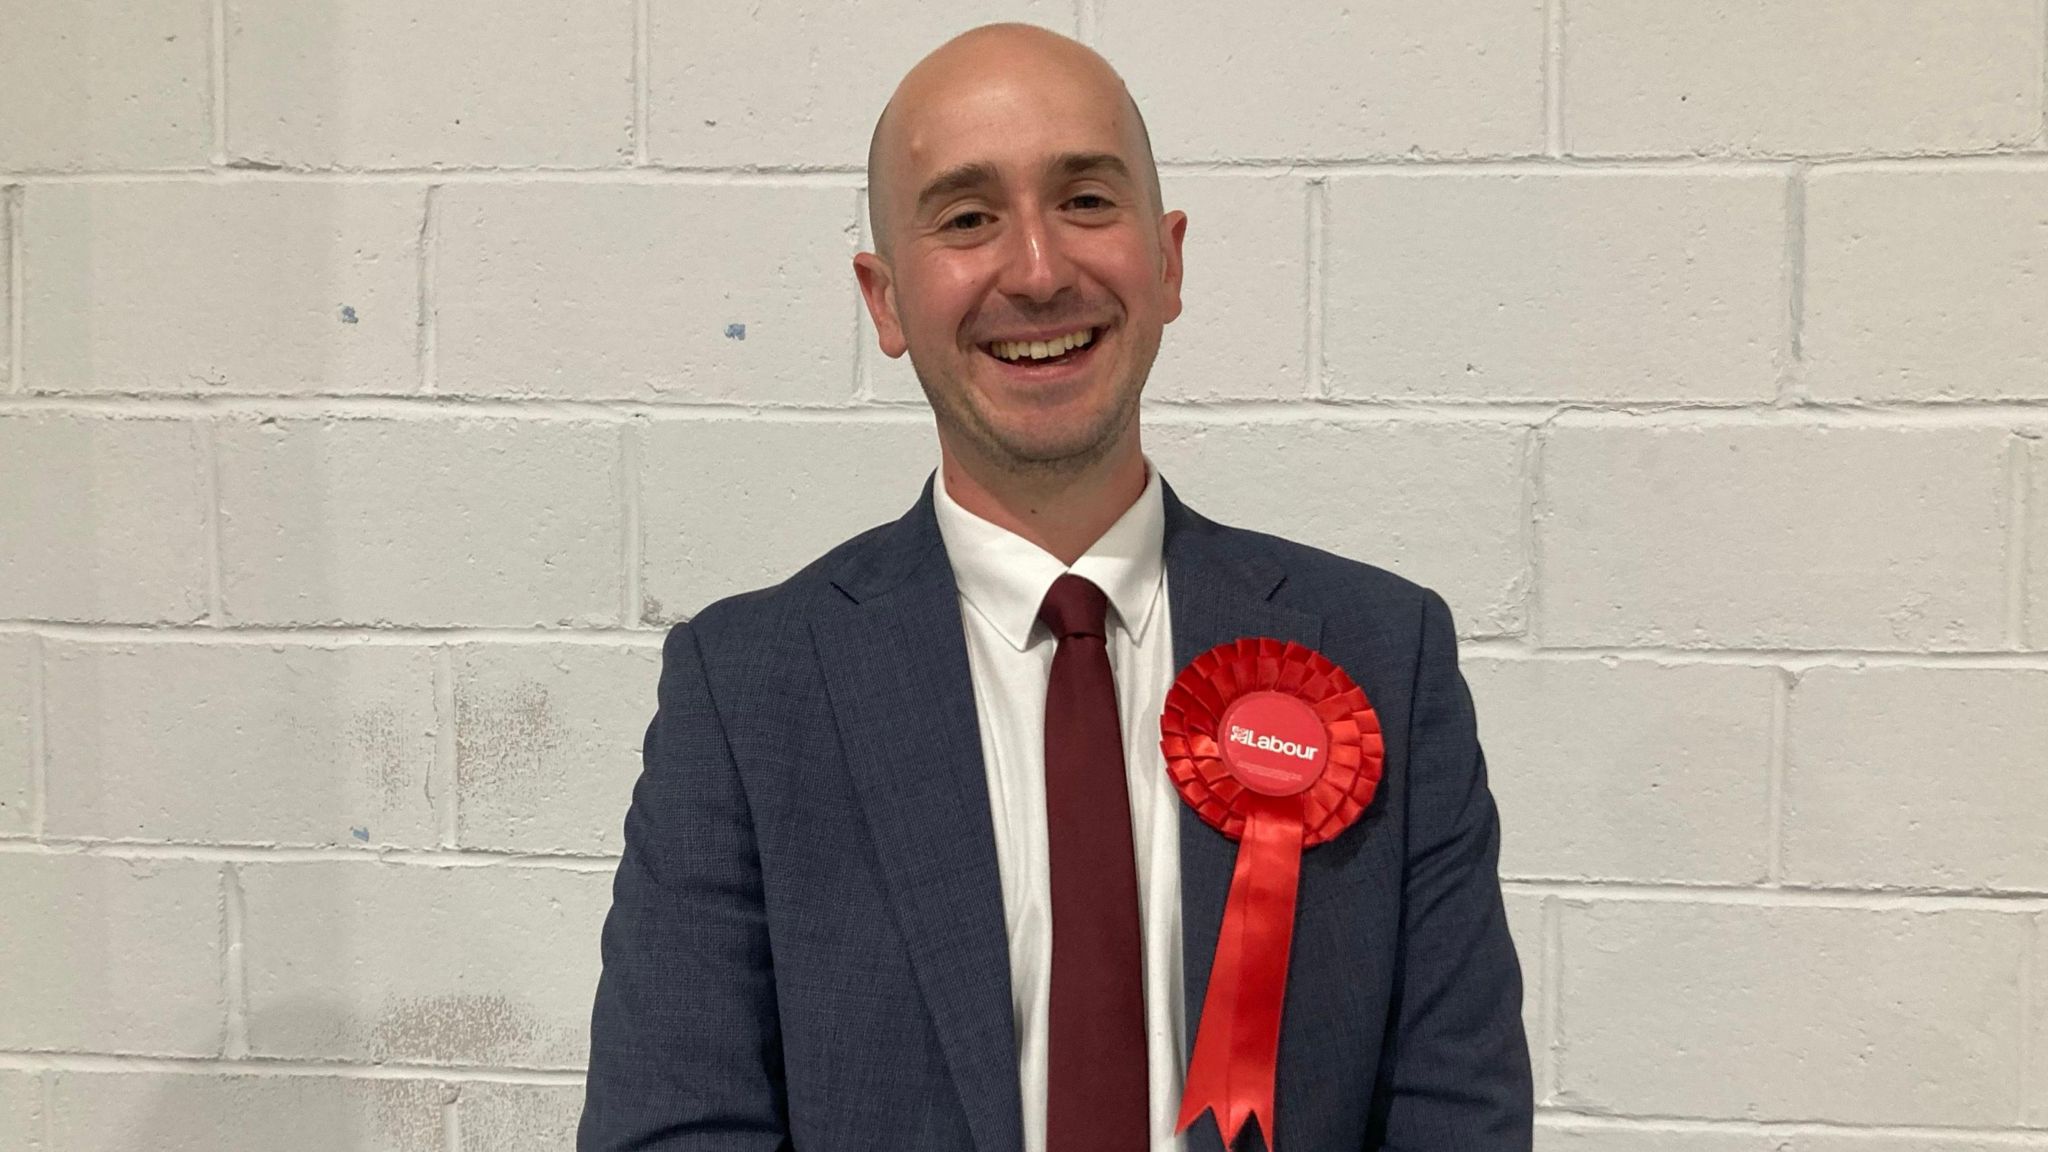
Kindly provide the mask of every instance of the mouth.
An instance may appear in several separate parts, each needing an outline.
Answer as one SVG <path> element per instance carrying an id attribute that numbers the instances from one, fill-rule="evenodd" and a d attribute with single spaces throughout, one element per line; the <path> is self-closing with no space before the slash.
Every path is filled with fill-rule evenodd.
<path id="1" fill-rule="evenodd" d="M 997 340 L 977 345 L 979 351 L 998 364 L 1005 373 L 1025 381 L 1036 381 L 1060 378 L 1079 371 L 1090 361 L 1110 327 L 1103 325 L 1079 329 L 1047 341 L 1019 341 Z"/>

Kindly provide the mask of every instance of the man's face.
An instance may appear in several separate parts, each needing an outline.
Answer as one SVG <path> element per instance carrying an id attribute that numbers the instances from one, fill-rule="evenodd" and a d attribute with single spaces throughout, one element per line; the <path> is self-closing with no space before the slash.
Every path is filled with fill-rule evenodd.
<path id="1" fill-rule="evenodd" d="M 1084 465 L 1099 459 L 1134 431 L 1138 399 L 1159 347 L 1162 328 L 1179 314 L 1184 213 L 1161 215 L 1146 186 L 1148 161 L 1120 85 L 1063 62 L 1002 63 L 958 69 L 917 98 L 905 91 L 891 108 L 886 179 L 871 174 L 884 256 L 862 253 L 855 268 L 886 355 L 908 353 L 950 448 L 974 452 L 1002 467 Z"/>

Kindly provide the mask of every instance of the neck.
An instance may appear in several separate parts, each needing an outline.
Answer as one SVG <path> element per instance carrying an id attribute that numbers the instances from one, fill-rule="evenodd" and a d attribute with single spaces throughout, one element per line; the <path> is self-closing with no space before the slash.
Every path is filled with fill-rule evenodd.
<path id="1" fill-rule="evenodd" d="M 964 509 L 1032 542 L 1070 566 L 1144 493 L 1148 472 L 1135 434 L 1103 458 L 1075 472 L 1019 472 L 998 468 L 941 444 L 941 464 L 947 495 Z"/>

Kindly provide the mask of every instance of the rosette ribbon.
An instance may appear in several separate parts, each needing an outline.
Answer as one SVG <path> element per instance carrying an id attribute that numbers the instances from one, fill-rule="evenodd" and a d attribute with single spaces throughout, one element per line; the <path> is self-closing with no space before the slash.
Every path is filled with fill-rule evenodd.
<path id="1" fill-rule="evenodd" d="M 1175 1131 L 1184 1131 L 1206 1110 L 1213 1110 L 1226 1147 L 1255 1116 L 1269 1150 L 1275 1148 L 1274 1081 L 1302 852 L 1331 839 L 1357 819 L 1371 801 L 1382 774 L 1385 747 L 1378 719 L 1362 690 L 1334 662 L 1302 644 L 1248 636 L 1205 651 L 1180 672 L 1168 693 L 1161 716 L 1162 746 L 1169 774 L 1182 798 L 1210 825 L 1240 844 Z"/>

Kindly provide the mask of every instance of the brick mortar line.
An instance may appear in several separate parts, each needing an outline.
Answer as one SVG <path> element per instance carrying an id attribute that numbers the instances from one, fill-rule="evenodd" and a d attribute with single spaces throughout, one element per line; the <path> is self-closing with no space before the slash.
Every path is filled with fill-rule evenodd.
<path id="1" fill-rule="evenodd" d="M 45 838 L 48 820 L 48 773 L 47 656 L 45 639 L 39 634 L 30 634 L 30 661 L 31 665 L 29 723 L 30 767 L 29 823 L 31 837 L 40 842 Z"/>
<path id="2" fill-rule="evenodd" d="M 1329 208 L 1327 182 L 1320 179 L 1310 179 L 1305 186 L 1304 289 L 1304 369 L 1306 378 L 1303 395 L 1306 400 L 1330 399 L 1331 391 L 1326 362 L 1326 306 Z"/>
<path id="3" fill-rule="evenodd" d="M 35 1072 L 37 1082 L 40 1111 L 39 1126 L 43 1152 L 53 1152 L 56 1148 L 55 1138 L 54 1105 L 55 1096 L 53 1078 L 38 1068 Z"/>
<path id="4" fill-rule="evenodd" d="M 624 629 L 613 626 L 574 630 L 448 627 L 370 627 L 354 625 L 254 625 L 225 627 L 181 626 L 156 627 L 114 623 L 0 620 L 0 634 L 43 635 L 46 639 L 78 643 L 135 644 L 185 644 L 259 647 L 277 645 L 338 649 L 360 646 L 420 646 L 461 645 L 524 646 L 571 645 L 593 647 L 659 648 L 665 638 L 666 626 Z"/>
<path id="5" fill-rule="evenodd" d="M 233 862 L 222 862 L 223 913 L 222 936 L 222 987 L 226 1011 L 222 1050 L 223 1058 L 230 1060 L 243 1060 L 249 1055 L 247 982 L 245 949 L 246 901 L 238 870 Z"/>
<path id="6" fill-rule="evenodd" d="M 8 326 L 8 393 L 21 395 L 26 389 L 24 359 L 26 274 L 25 265 L 25 187 L 19 184 L 10 184 L 0 190 L 0 215 L 4 215 L 8 249 L 8 310 L 5 321 Z"/>
<path id="7" fill-rule="evenodd" d="M 436 750 L 425 785 L 429 802 L 435 814 L 440 849 L 459 850 L 460 826 L 458 783 L 459 777 L 457 720 L 452 647 L 443 643 L 434 648 L 433 692 L 436 721 Z"/>
<path id="8" fill-rule="evenodd" d="M 1810 398 L 1805 378 L 1804 327 L 1805 323 L 1807 261 L 1807 196 L 1809 168 L 1797 165 L 1788 175 L 1786 194 L 1786 231 L 1783 276 L 1783 287 L 1786 297 L 1784 363 L 1779 374 L 1777 402 L 1782 405 L 1807 403 Z"/>
<path id="9" fill-rule="evenodd" d="M 1198 424 L 1211 415 L 1235 424 L 1249 419 L 1277 423 L 1339 419 L 1517 423 L 1526 425 L 1553 420 L 1571 427 L 1658 427 L 1682 422 L 1685 427 L 2002 427 L 2014 424 L 2048 433 L 2048 397 L 1942 401 L 1888 401 L 1863 404 L 1807 403 L 1788 409 L 1761 395 L 1752 401 L 1717 403 L 1648 398 L 1495 400 L 1356 398 L 1192 400 L 1166 397 L 1145 402 L 1147 419 Z M 170 420 L 204 416 L 222 419 L 374 420 L 378 419 L 515 420 L 589 423 L 735 421 L 927 423 L 931 416 L 923 399 L 889 402 L 793 404 L 506 398 L 439 393 L 368 396 L 253 394 L 233 396 L 63 394 L 0 398 L 0 416 L 51 414 L 67 416 Z"/>
<path id="10" fill-rule="evenodd" d="M 1100 13 L 1098 9 L 1101 0 L 1075 0 L 1074 11 L 1075 40 L 1092 47 L 1098 45 L 1100 33 Z"/>
<path id="11" fill-rule="evenodd" d="M 1519 533 L 1524 575 L 1522 635 L 1509 641 L 1510 651 L 1525 653 L 1540 642 L 1540 622 L 1542 618 L 1542 517 L 1544 510 L 1543 459 L 1548 427 L 1546 423 L 1525 431 L 1520 458 L 1520 518 Z M 1480 654 L 1489 650 L 1476 644 L 1471 650 Z"/>
<path id="12" fill-rule="evenodd" d="M 1766 883 L 1774 887 L 1782 887 L 1784 883 L 1785 796 L 1789 738 L 1790 697 L 1797 680 L 1797 674 L 1780 668 L 1774 682 L 1771 710 L 1770 742 L 1767 758 L 1767 806 Z"/>
<path id="13" fill-rule="evenodd" d="M 144 644 L 266 647 L 280 645 L 318 649 L 337 649 L 361 646 L 430 647 L 445 645 L 516 647 L 577 646 L 658 649 L 667 635 L 669 623 L 632 628 L 540 629 L 452 626 L 379 627 L 350 624 L 199 626 L 155 626 L 120 623 L 0 619 L 0 634 L 38 635 L 59 642 L 115 645 Z M 1598 662 L 1617 660 L 1629 663 L 1686 666 L 1713 665 L 1784 669 L 1801 673 L 1814 669 L 1906 668 L 1924 670 L 2048 671 L 2048 651 L 1923 652 L 1864 649 L 1782 649 L 1760 648 L 1683 649 L 1664 647 L 1529 645 L 1524 637 L 1505 634 L 1459 637 L 1463 657 L 1505 661 Z"/>
<path id="14" fill-rule="evenodd" d="M 633 102 L 631 133 L 632 163 L 638 168 L 649 164 L 648 132 L 649 122 L 651 49 L 651 18 L 649 0 L 634 0 L 634 35 L 632 68 Z"/>
<path id="15" fill-rule="evenodd" d="M 1502 879 L 1505 892 L 1579 903 L 1665 904 L 1922 912 L 1974 911 L 2026 916 L 2048 913 L 2048 891 L 1976 892 L 1911 890 L 1892 888 L 1770 887 L 1619 880 L 1569 880 L 1509 877 Z M 273 866 L 345 863 L 350 865 L 442 869 L 508 869 L 609 875 L 619 864 L 618 855 L 556 855 L 474 848 L 437 849 L 429 848 L 265 847 L 70 839 L 41 841 L 0 837 L 0 855 L 52 859 L 69 857 L 135 861 L 254 864 Z"/>
<path id="16" fill-rule="evenodd" d="M 1662 1115 L 1625 1116 L 1591 1111 L 1576 1111 L 1564 1106 L 1546 1106 L 1538 1109 L 1538 1120 L 1547 1127 L 1654 1133 L 1738 1134 L 1768 1136 L 1819 1135 L 1853 1135 L 1938 1140 L 1960 1137 L 2031 1147 L 2036 1145 L 2044 1133 L 2036 1128 L 1876 1124 L 1853 1121 L 1766 1121 Z"/>
<path id="17" fill-rule="evenodd" d="M 641 471 L 643 454 L 639 428 L 635 423 L 621 427 L 620 463 L 621 535 L 621 629 L 632 629 L 642 622 L 644 613 L 642 575 L 644 551 Z"/>
<path id="18" fill-rule="evenodd" d="M 307 865 L 334 862 L 448 869 L 507 868 L 607 874 L 618 866 L 618 856 L 538 853 L 467 847 L 426 847 L 268 846 L 206 842 L 147 842 L 69 838 L 34 841 L 16 837 L 0 837 L 0 855 L 51 859 L 69 857 L 117 860 L 278 865 Z"/>
<path id="19" fill-rule="evenodd" d="M 1544 56 L 1542 69 L 1546 151 L 1551 157 L 1561 159 L 1566 155 L 1563 116 L 1564 57 L 1566 28 L 1565 0 L 1545 0 Z"/>
<path id="20" fill-rule="evenodd" d="M 2048 892 L 1918 891 L 1894 888 L 1859 889 L 1788 885 L 1775 887 L 1612 880 L 1573 880 L 1505 877 L 1502 882 L 1506 892 L 1557 898 L 1566 902 L 1701 905 L 1792 909 L 1797 908 L 1915 912 L 1974 911 L 2023 916 L 2048 911 Z"/>
<path id="21" fill-rule="evenodd" d="M 2034 1050 L 2035 978 L 2042 962 L 2041 949 L 2048 936 L 2048 913 L 2039 913 L 2029 927 L 2020 958 L 2018 981 L 2019 1005 L 2019 1031 L 2016 1063 L 2019 1089 L 2016 1097 L 2019 1107 L 2018 1124 L 2025 1125 L 2035 1122 L 2034 1110 L 2028 1103 L 2031 1095 L 2033 1062 L 2041 1055 Z M 2044 1113 L 2041 1120 L 2048 1124 L 2048 1113 Z"/>
<path id="22" fill-rule="evenodd" d="M 286 1078 L 328 1078 L 371 1081 L 431 1081 L 457 1083 L 487 1083 L 534 1087 L 583 1086 L 585 1075 L 581 1071 L 485 1065 L 434 1065 L 391 1062 L 370 1064 L 268 1057 L 234 1061 L 209 1057 L 147 1056 L 84 1052 L 0 1051 L 0 1070 L 31 1072 L 131 1073 L 152 1072 L 173 1075 L 220 1075 Z"/>
<path id="23" fill-rule="evenodd" d="M 1304 160 L 1298 157 L 1159 160 L 1162 176 L 1294 173 L 1304 175 L 1428 174 L 1435 172 L 1494 172 L 1504 175 L 1587 173 L 1698 173 L 1712 176 L 1763 175 L 1794 163 L 1830 172 L 1867 169 L 1903 171 L 1997 169 L 2038 172 L 2048 170 L 2048 155 L 2020 145 L 1969 151 L 1913 153 L 1570 154 L 1558 156 L 1530 153 L 1491 156 L 1415 155 Z M 512 185 L 540 183 L 759 185 L 854 187 L 865 183 L 864 165 L 771 165 L 695 166 L 650 164 L 642 166 L 304 168 L 283 166 L 126 169 L 86 172 L 52 169 L 0 169 L 0 182 L 41 184 L 301 182 L 383 184 Z"/>
<path id="24" fill-rule="evenodd" d="M 440 1106 L 440 1117 L 442 1130 L 443 1152 L 463 1152 L 463 1142 L 460 1118 L 460 1090 L 458 1087 L 454 1098 L 443 1102 Z"/>
<path id="25" fill-rule="evenodd" d="M 209 43 L 210 96 L 209 103 L 210 159 L 211 165 L 222 166 L 228 163 L 227 79 L 226 46 L 227 42 L 225 0 L 211 0 L 209 7 Z"/>
<path id="26" fill-rule="evenodd" d="M 438 363 L 436 310 L 438 273 L 439 185 L 429 185 L 422 195 L 420 228 L 417 239 L 418 279 L 416 309 L 415 354 L 418 379 L 417 392 L 422 395 L 438 394 Z"/>
<path id="27" fill-rule="evenodd" d="M 2005 635 L 2008 647 L 2016 651 L 2024 651 L 2030 639 L 2028 574 L 2031 561 L 2030 490 L 2032 483 L 2032 451 L 2035 441 L 2016 435 L 2008 440 L 2004 470 L 2007 483 L 2006 503 L 2009 520 L 2006 537 Z"/>
<path id="28" fill-rule="evenodd" d="M 219 425 L 212 421 L 199 421 L 192 430 L 199 442 L 201 494 L 202 533 L 207 584 L 205 623 L 216 626 L 226 623 L 224 592 L 225 570 L 221 502 L 223 472 L 218 441 Z"/>
<path id="29" fill-rule="evenodd" d="M 1562 982 L 1563 978 L 1561 924 L 1558 899 L 1550 896 L 1540 898 L 1542 1001 L 1540 1008 L 1544 1048 L 1544 1082 L 1536 1087 L 1538 1104 L 1546 1104 L 1556 1097 L 1561 1080 L 1562 1044 Z"/>

